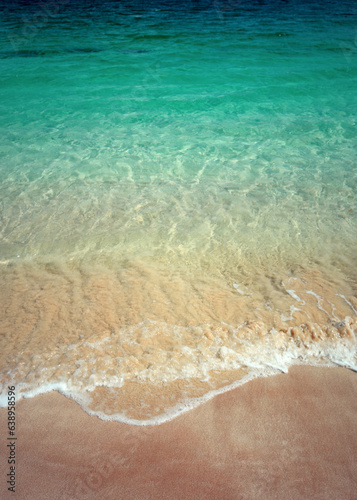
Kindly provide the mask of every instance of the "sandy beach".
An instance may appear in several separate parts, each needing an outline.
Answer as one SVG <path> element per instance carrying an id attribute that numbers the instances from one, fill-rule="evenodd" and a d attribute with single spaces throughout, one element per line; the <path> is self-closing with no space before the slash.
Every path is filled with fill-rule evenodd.
<path id="1" fill-rule="evenodd" d="M 251 499 L 357 499 L 357 375 L 343 368 L 292 367 L 288 373 L 254 380 L 236 389 L 221 395 L 169 422 L 156 426 L 131 426 L 115 422 L 105 422 L 88 415 L 74 402 L 55 392 L 18 402 L 16 414 L 16 493 L 7 492 L 6 475 L 9 471 L 6 454 L 7 436 L 7 410 L 1 408 L 1 498 L 32 499 L 123 499 L 127 500 L 168 499 L 218 499 L 222 500 Z"/>
<path id="2" fill-rule="evenodd" d="M 357 61 L 356 12 L 352 0 L 263 1 L 221 0 L 40 0 L 0 0 L 0 387 L 0 500 L 357 500 L 357 186 L 356 165 Z"/>

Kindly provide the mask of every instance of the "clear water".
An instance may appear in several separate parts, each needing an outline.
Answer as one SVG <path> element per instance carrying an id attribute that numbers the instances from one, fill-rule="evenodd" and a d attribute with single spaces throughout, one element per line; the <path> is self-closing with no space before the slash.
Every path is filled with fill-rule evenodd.
<path id="1" fill-rule="evenodd" d="M 198 396 L 245 377 L 287 368 L 292 362 L 331 363 L 357 367 L 355 336 L 357 302 L 356 99 L 356 12 L 352 1 L 304 2 L 252 1 L 132 2 L 64 0 L 52 3 L 0 2 L 0 211 L 1 352 L 2 384 L 14 381 L 28 395 L 54 386 L 84 402 L 86 410 L 121 418 L 149 419 L 191 396 Z M 144 391 L 163 397 L 164 404 L 151 403 L 143 410 Z M 134 394 L 130 410 L 123 400 L 119 411 L 115 406 L 125 391 Z M 92 394 L 99 388 L 106 391 L 99 409 Z M 168 386 L 179 381 L 189 384 L 182 390 Z M 130 384 L 142 387 L 137 394 Z"/>

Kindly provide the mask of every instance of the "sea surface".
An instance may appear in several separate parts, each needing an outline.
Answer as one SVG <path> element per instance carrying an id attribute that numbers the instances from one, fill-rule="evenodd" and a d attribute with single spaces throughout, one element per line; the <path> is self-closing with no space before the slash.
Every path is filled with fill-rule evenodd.
<path id="1" fill-rule="evenodd" d="M 5 406 L 7 385 L 16 385 L 18 398 L 56 389 L 79 402 L 86 411 L 102 418 L 138 424 L 161 423 L 219 393 L 255 377 L 284 372 L 293 364 L 344 366 L 357 371 L 357 163 L 357 10 L 352 0 L 315 1 L 239 0 L 168 1 L 61 0 L 0 2 L 0 379 Z"/>

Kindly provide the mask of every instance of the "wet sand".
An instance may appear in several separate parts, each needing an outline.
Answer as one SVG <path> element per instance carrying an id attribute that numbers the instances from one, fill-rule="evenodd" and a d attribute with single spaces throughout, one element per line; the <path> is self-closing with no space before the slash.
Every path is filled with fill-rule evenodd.
<path id="1" fill-rule="evenodd" d="M 6 454 L 7 409 L 0 410 L 1 442 L 1 483 L 0 498 L 5 499 L 109 499 L 137 500 L 160 499 L 210 499 L 214 500 L 265 499 L 357 499 L 357 374 L 342 368 L 292 367 L 289 373 L 252 381 L 236 389 L 218 396 L 197 408 L 167 423 L 150 427 L 130 426 L 115 422 L 105 422 L 88 415 L 74 402 L 55 392 L 18 402 L 16 415 L 17 433 L 16 452 L 16 494 L 6 491 L 5 482 L 9 469 Z"/>

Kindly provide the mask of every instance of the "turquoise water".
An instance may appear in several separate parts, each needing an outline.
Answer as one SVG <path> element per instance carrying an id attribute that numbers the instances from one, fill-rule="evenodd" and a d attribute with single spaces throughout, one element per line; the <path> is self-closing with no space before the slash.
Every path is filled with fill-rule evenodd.
<path id="1" fill-rule="evenodd" d="M 356 245 L 357 241 L 356 162 L 356 13 L 351 2 L 169 2 L 76 2 L 67 0 L 53 4 L 2 3 L 0 27 L 0 182 L 1 204 L 0 249 L 2 292 L 7 308 L 2 317 L 6 342 L 3 373 L 19 365 L 20 350 L 24 367 L 16 376 L 19 382 L 35 372 L 49 353 L 68 366 L 70 355 L 62 359 L 64 341 L 79 349 L 83 337 L 95 342 L 115 332 L 117 343 L 124 330 L 148 320 L 167 324 L 165 328 L 228 324 L 233 329 L 247 321 L 260 320 L 269 329 L 291 328 L 307 320 L 325 329 L 356 315 Z M 67 375 L 45 372 L 41 381 L 68 383 Z M 119 387 L 121 382 L 107 374 L 100 384 Z M 118 378 L 121 367 L 120 363 L 112 368 Z M 39 357 L 29 362 L 27 356 L 36 352 Z M 187 377 L 178 368 L 174 378 Z M 300 280 L 294 288 L 288 280 Z M 80 381 L 87 385 L 88 372 Z M 88 310 L 96 311 L 89 321 Z M 52 343 L 43 339 L 58 338 Z"/>

